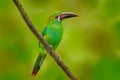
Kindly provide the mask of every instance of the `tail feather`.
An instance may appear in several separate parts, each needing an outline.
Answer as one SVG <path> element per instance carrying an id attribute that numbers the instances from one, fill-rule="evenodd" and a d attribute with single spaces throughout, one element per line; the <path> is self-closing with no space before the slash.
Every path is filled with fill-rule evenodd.
<path id="1" fill-rule="evenodd" d="M 38 72 L 46 56 L 46 54 L 42 55 L 44 54 L 39 53 L 39 56 L 37 58 L 33 68 L 32 75 L 32 76 L 36 76 L 36 75 Z"/>
<path id="2" fill-rule="evenodd" d="M 32 74 L 32 76 L 36 76 L 36 75 L 38 71 L 33 71 Z"/>

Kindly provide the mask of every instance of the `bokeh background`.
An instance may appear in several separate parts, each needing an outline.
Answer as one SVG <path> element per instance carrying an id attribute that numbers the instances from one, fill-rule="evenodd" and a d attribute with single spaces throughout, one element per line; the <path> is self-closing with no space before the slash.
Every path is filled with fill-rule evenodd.
<path id="1" fill-rule="evenodd" d="M 78 14 L 79 16 L 80 17 L 76 18 L 67 19 L 63 21 L 64 31 L 63 37 L 61 42 L 59 46 L 56 51 L 57 52 L 61 55 L 61 57 L 64 61 L 69 67 L 70 69 L 78 79 L 79 80 L 120 80 L 120 0 L 20 0 L 24 6 L 24 7 L 32 21 L 39 31 L 43 30 L 45 25 L 46 25 L 47 18 L 52 14 L 57 11 L 68 11 L 73 12 Z M 38 55 L 39 51 L 38 45 L 38 41 L 36 38 L 28 28 L 17 9 L 13 3 L 12 0 L 0 0 L 0 80 L 69 80 L 69 79 L 62 70 L 58 67 L 53 59 L 52 59 L 48 54 L 46 59 L 43 64 L 41 69 L 36 77 L 32 77 L 31 74 L 33 65 Z"/>

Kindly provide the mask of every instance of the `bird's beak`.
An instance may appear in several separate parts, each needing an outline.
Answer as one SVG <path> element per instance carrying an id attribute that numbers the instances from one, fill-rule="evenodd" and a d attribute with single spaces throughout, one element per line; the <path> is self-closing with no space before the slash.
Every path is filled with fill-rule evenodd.
<path id="1" fill-rule="evenodd" d="M 78 15 L 74 13 L 70 12 L 63 12 L 62 14 L 61 12 L 60 19 L 61 20 L 68 18 L 77 17 L 78 17 Z"/>

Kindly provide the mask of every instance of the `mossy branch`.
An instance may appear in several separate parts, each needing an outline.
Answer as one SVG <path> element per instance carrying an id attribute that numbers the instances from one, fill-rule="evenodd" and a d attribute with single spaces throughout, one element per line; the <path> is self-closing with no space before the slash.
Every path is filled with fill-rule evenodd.
<path id="1" fill-rule="evenodd" d="M 25 11 L 22 5 L 19 1 L 20 0 L 13 0 L 13 1 L 21 14 L 22 17 L 25 21 L 29 28 L 40 42 L 43 44 L 47 52 L 49 53 L 59 66 L 66 74 L 70 79 L 71 80 L 77 80 L 77 79 L 72 73 L 67 66 L 63 61 L 64 60 L 61 60 L 59 56 L 52 48 L 47 42 L 48 41 L 45 41 L 42 35 L 40 35 L 42 34 L 38 32 L 38 31 L 33 24 Z"/>

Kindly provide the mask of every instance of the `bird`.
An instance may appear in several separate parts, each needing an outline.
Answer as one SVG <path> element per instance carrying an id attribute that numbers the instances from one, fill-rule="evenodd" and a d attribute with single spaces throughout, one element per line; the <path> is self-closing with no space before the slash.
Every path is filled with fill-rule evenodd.
<path id="1" fill-rule="evenodd" d="M 62 38 L 63 33 L 63 29 L 62 22 L 63 20 L 68 18 L 77 17 L 78 15 L 72 12 L 57 12 L 53 14 L 49 17 L 45 27 L 41 33 L 44 38 L 53 49 L 54 49 L 55 51 L 58 46 Z M 42 67 L 43 62 L 45 59 L 46 55 L 46 51 L 43 45 L 43 43 L 42 45 L 39 41 L 39 54 L 37 58 L 33 67 L 32 74 L 33 76 L 37 76 L 36 75 L 40 69 L 41 65 Z"/>

